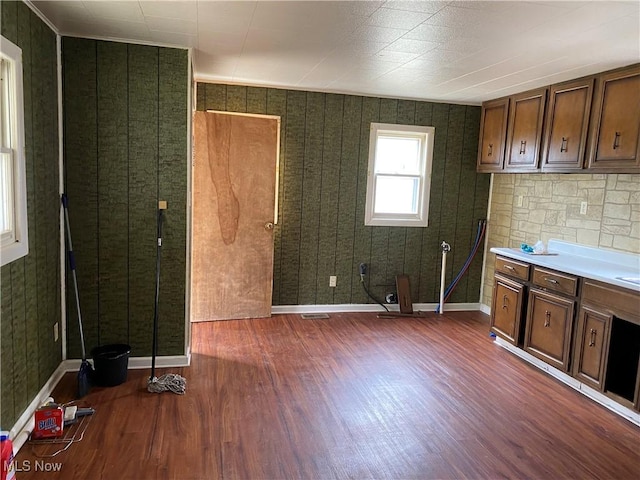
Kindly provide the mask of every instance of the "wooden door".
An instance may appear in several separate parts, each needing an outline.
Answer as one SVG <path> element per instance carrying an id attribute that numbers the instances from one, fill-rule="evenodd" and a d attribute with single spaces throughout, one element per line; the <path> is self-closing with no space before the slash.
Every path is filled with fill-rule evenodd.
<path id="1" fill-rule="evenodd" d="M 582 169 L 585 155 L 586 139 L 588 130 L 591 107 L 594 77 L 556 85 L 550 87 L 549 100 L 549 110 L 545 132 L 542 167 L 542 171 L 569 171 Z"/>
<path id="2" fill-rule="evenodd" d="M 524 287 L 523 285 L 500 276 L 495 275 L 494 292 L 492 305 L 491 324 L 491 331 L 513 344 L 518 346 L 522 311 L 522 307 L 524 295 Z"/>
<path id="3" fill-rule="evenodd" d="M 493 172 L 502 170 L 504 163 L 505 142 L 509 103 L 509 99 L 506 98 L 483 103 L 482 108 L 480 132 L 480 138 L 477 169 L 480 172 Z"/>
<path id="4" fill-rule="evenodd" d="M 538 167 L 542 135 L 542 131 L 545 108 L 547 89 L 545 88 L 512 96 L 510 104 L 509 119 L 507 134 L 507 141 L 505 165 L 505 171 L 536 171 Z"/>
<path id="5" fill-rule="evenodd" d="M 590 139 L 590 148 L 588 168 L 605 172 L 637 173 L 640 169 L 640 64 L 632 67 L 613 71 L 601 75 L 598 79 L 593 107 L 593 118 Z"/>
<path id="6" fill-rule="evenodd" d="M 587 307 L 582 307 L 580 311 L 578 331 L 576 337 L 576 350 L 574 360 L 573 376 L 580 380 L 598 390 L 603 391 L 603 378 L 608 348 L 609 334 L 609 329 L 611 322 L 611 316 L 594 310 Z"/>
<path id="7" fill-rule="evenodd" d="M 569 365 L 569 355 L 574 307 L 574 301 L 536 289 L 531 289 L 529 294 L 524 349 L 528 352 L 549 364 L 567 373 Z"/>
<path id="8" fill-rule="evenodd" d="M 279 135 L 279 119 L 275 117 L 241 115 L 213 112 L 195 112 L 194 117 L 194 138 L 191 314 L 192 321 L 266 317 L 271 315 L 273 267 L 273 233 L 275 214 L 276 177 Z"/>

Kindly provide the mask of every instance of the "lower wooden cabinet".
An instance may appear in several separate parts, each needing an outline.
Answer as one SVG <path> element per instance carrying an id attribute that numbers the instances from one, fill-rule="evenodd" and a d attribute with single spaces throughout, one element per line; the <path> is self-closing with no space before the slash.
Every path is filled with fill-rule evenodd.
<path id="1" fill-rule="evenodd" d="M 507 342 L 560 371 L 570 375 L 582 385 L 590 387 L 581 391 L 598 391 L 600 395 L 585 394 L 601 402 L 598 397 L 607 397 L 621 407 L 640 411 L 640 292 L 558 271 L 498 255 L 496 256 L 490 330 L 498 337 L 504 346 Z"/>
<path id="2" fill-rule="evenodd" d="M 491 331 L 516 346 L 520 343 L 521 319 L 523 315 L 524 285 L 499 275 L 495 275 L 493 302 L 494 308 L 492 309 L 491 322 Z"/>
<path id="3" fill-rule="evenodd" d="M 524 350 L 564 372 L 569 372 L 570 351 L 575 301 L 533 287 L 529 294 L 524 346 Z"/>
<path id="4" fill-rule="evenodd" d="M 579 312 L 573 366 L 573 376 L 584 383 L 602 392 L 604 388 L 603 382 L 608 351 L 609 337 L 612 316 L 597 311 L 587 307 L 582 307 Z"/>

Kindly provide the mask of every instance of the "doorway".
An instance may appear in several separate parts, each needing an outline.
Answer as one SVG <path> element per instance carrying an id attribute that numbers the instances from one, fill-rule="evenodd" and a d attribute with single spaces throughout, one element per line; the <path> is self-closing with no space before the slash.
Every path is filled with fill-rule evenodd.
<path id="1" fill-rule="evenodd" d="M 191 322 L 229 319 L 269 317 L 271 313 L 273 280 L 274 230 L 277 217 L 277 176 L 279 149 L 280 118 L 275 116 L 240 114 L 224 112 L 198 111 L 194 115 L 193 215 L 192 226 Z"/>

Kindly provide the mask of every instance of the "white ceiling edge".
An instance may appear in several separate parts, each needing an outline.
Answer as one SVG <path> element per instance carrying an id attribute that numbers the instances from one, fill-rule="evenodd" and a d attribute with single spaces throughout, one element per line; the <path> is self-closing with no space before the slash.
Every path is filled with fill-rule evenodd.
<path id="1" fill-rule="evenodd" d="M 134 45 L 154 46 L 164 48 L 171 48 L 192 51 L 192 47 L 186 47 L 181 45 L 171 44 L 166 44 L 154 41 L 134 40 L 124 38 L 104 36 L 92 36 L 84 34 L 78 34 L 71 32 L 62 34 L 36 6 L 29 0 L 22 0 L 46 25 L 58 35 L 62 37 L 68 37 L 92 40 L 116 42 L 117 43 L 126 43 Z"/>
<path id="2" fill-rule="evenodd" d="M 329 88 L 320 90 L 312 90 L 308 88 L 267 83 L 235 82 L 220 78 L 203 75 L 194 75 L 194 82 L 214 84 L 276 89 L 306 92 L 321 93 L 341 95 L 394 100 L 411 101 L 454 105 L 473 106 L 481 106 L 483 102 L 460 101 L 411 97 L 385 95 L 381 94 L 376 95 L 359 92 Z"/>

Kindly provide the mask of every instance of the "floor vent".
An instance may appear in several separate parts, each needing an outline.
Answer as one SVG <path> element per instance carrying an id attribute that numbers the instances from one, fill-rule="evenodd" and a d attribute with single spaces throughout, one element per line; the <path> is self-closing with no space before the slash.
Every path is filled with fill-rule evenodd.
<path id="1" fill-rule="evenodd" d="M 314 313 L 310 314 L 301 314 L 302 319 L 327 319 L 331 317 L 328 314 L 324 313 Z"/>

